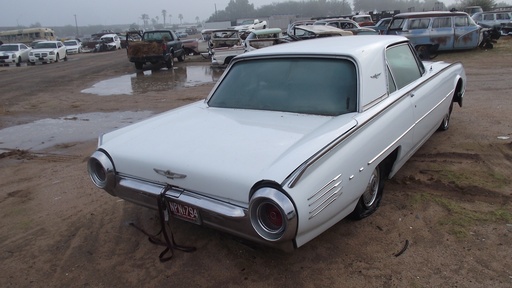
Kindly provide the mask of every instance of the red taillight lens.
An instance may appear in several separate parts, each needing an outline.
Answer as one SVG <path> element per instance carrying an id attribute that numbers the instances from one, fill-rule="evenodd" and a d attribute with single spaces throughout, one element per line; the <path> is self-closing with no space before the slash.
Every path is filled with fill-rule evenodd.
<path id="1" fill-rule="evenodd" d="M 298 218 L 293 204 L 288 196 L 279 190 L 269 187 L 262 187 L 255 192 L 251 197 L 249 205 L 249 212 L 251 224 L 258 235 L 268 241 L 278 241 L 282 242 L 290 240 L 295 237 L 297 229 Z"/>
<path id="2" fill-rule="evenodd" d="M 283 217 L 279 208 L 272 203 L 266 203 L 262 204 L 259 208 L 259 213 L 261 224 L 269 231 L 279 231 L 283 226 Z"/>
<path id="3" fill-rule="evenodd" d="M 167 46 L 166 43 L 162 43 L 162 48 L 164 52 L 167 50 Z"/>

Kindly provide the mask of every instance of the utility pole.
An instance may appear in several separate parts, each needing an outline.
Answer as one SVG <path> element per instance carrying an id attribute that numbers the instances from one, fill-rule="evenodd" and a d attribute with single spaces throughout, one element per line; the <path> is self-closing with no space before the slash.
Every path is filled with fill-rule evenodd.
<path id="1" fill-rule="evenodd" d="M 79 34 L 77 22 L 77 18 L 75 13 L 74 16 L 75 20 L 76 32 L 76 38 L 78 38 Z"/>

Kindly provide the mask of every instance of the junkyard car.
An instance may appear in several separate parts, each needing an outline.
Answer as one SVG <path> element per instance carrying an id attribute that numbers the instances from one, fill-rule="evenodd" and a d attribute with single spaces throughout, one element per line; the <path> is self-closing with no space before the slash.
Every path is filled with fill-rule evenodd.
<path id="1" fill-rule="evenodd" d="M 68 40 L 63 42 L 63 43 L 66 47 L 66 50 L 67 54 L 77 54 L 82 52 L 82 46 L 80 41 L 76 40 Z"/>
<path id="2" fill-rule="evenodd" d="M 239 31 L 255 30 L 262 29 L 266 29 L 267 27 L 267 22 L 265 21 L 261 21 L 257 19 L 245 20 L 240 23 L 241 24 L 234 27 L 232 28 Z"/>
<path id="3" fill-rule="evenodd" d="M 486 28 L 498 28 L 503 35 L 508 35 L 512 30 L 512 11 L 488 11 L 484 12 L 477 12 L 470 17 L 479 25 Z"/>
<path id="4" fill-rule="evenodd" d="M 8 44 L 4 44 L 0 46 L 0 64 L 4 65 L 15 64 L 16 66 L 20 66 L 22 62 L 28 62 L 28 59 L 31 48 L 21 43 L 10 43 Z"/>
<path id="5" fill-rule="evenodd" d="M 196 102 L 101 136 L 98 148 L 88 160 L 88 171 L 93 182 L 110 194 L 156 210 L 157 198 L 162 197 L 170 205 L 166 210 L 177 218 L 218 229 L 253 241 L 287 250 L 302 246 L 345 217 L 364 218 L 376 211 L 382 199 L 384 181 L 394 175 L 415 152 L 438 129 L 447 130 L 454 101 L 461 104 L 467 80 L 461 63 L 422 62 L 405 36 L 373 36 L 334 37 L 289 43 L 252 51 L 236 57 L 204 101 Z"/>
<path id="6" fill-rule="evenodd" d="M 219 29 L 211 31 L 210 35 L 209 46 L 209 52 L 212 62 L 212 66 L 224 66 L 228 65 L 233 58 L 240 54 L 244 53 L 244 48 L 243 41 L 241 37 L 241 32 L 237 30 L 233 29 Z"/>
<path id="7" fill-rule="evenodd" d="M 319 38 L 337 36 L 349 36 L 354 34 L 349 31 L 344 30 L 328 25 L 299 25 L 292 28 L 290 32 L 287 36 L 292 40 L 303 40 Z"/>
<path id="8" fill-rule="evenodd" d="M 387 34 L 387 29 L 392 18 L 390 17 L 386 17 L 388 18 L 383 18 L 379 20 L 375 26 L 367 26 L 367 28 L 369 28 L 373 29 L 378 32 L 378 33 L 383 35 Z"/>
<path id="9" fill-rule="evenodd" d="M 116 34 L 106 34 L 102 36 L 101 36 L 98 43 L 95 45 L 94 52 L 110 51 L 118 49 L 121 49 L 121 41 L 120 37 Z"/>
<path id="10" fill-rule="evenodd" d="M 365 32 L 367 33 L 378 34 L 375 30 L 368 28 L 361 27 L 359 24 L 352 20 L 344 18 L 334 18 L 330 19 L 324 19 L 316 21 L 313 25 L 322 25 L 331 26 L 348 31 L 352 32 L 354 35 L 357 34 L 362 34 Z"/>
<path id="11" fill-rule="evenodd" d="M 290 42 L 285 38 L 283 37 L 281 28 L 269 28 L 267 29 L 255 30 L 250 33 L 244 41 L 244 47 L 246 52 L 266 47 L 275 45 Z"/>
<path id="12" fill-rule="evenodd" d="M 433 52 L 438 51 L 469 49 L 475 48 L 479 45 L 482 38 L 481 29 L 466 12 L 432 11 L 430 12 L 419 12 L 401 13 L 394 16 L 388 27 L 387 33 L 391 35 L 399 35 L 404 36 L 410 39 L 416 49 L 422 54 L 428 51 Z"/>
<path id="13" fill-rule="evenodd" d="M 42 41 L 37 43 L 33 49 L 29 53 L 29 60 L 31 65 L 35 65 L 37 63 L 45 63 L 58 62 L 61 60 L 67 61 L 66 46 L 60 41 Z"/>

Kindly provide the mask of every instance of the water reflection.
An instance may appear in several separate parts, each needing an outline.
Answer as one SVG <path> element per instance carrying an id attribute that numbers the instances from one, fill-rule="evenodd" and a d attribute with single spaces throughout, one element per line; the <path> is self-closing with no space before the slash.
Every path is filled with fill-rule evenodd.
<path id="1" fill-rule="evenodd" d="M 215 69 L 210 66 L 202 65 L 196 66 L 192 66 L 174 67 L 171 71 L 165 68 L 158 70 L 147 70 L 98 82 L 91 87 L 80 91 L 83 93 L 94 94 L 99 96 L 122 95 L 130 95 L 154 91 L 166 91 L 179 88 L 197 86 L 203 84 L 215 83 L 220 77 L 225 70 Z"/>
<path id="2" fill-rule="evenodd" d="M 90 140 L 96 138 L 101 134 L 134 123 L 152 116 L 154 112 L 148 111 L 123 111 L 121 112 L 107 112 L 109 113 L 98 112 L 70 115 L 59 118 L 48 118 L 35 121 L 30 123 L 8 127 L 4 129 L 0 129 L 0 153 L 6 152 L 11 149 L 34 150 L 40 150 L 60 144 Z"/>

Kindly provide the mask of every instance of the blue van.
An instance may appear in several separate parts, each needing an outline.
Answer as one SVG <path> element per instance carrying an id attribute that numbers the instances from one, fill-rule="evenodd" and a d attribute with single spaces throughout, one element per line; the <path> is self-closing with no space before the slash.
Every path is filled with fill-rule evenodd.
<path id="1" fill-rule="evenodd" d="M 467 13 L 463 12 L 433 11 L 429 12 L 415 12 L 403 13 L 395 15 L 391 21 L 388 28 L 387 34 L 400 35 L 407 37 L 419 52 L 428 51 L 433 52 L 447 50 L 474 49 L 478 46 L 482 38 L 481 32 L 482 28 L 474 22 L 472 18 Z"/>

